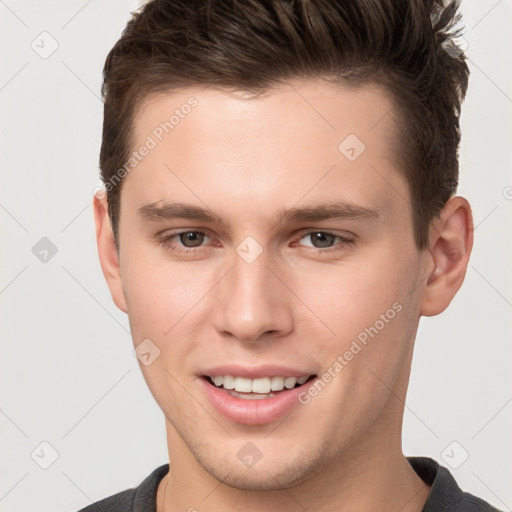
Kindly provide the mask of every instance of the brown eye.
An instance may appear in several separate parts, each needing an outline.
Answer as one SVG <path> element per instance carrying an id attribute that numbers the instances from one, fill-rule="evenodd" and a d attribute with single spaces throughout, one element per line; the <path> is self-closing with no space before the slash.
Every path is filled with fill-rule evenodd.
<path id="1" fill-rule="evenodd" d="M 197 247 L 202 244 L 204 240 L 205 234 L 201 232 L 191 231 L 193 232 L 184 232 L 179 234 L 179 239 L 182 245 L 186 247 Z"/>

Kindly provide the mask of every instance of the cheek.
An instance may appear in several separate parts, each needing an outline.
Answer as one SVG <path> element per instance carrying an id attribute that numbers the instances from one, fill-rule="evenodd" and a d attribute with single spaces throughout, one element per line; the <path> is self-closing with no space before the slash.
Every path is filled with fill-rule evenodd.
<path id="1" fill-rule="evenodd" d="M 384 256 L 365 260 L 361 259 L 354 263 L 348 262 L 340 266 L 320 268 L 316 272 L 297 280 L 298 294 L 326 325 L 332 331 L 331 336 L 347 340 L 351 339 L 377 323 L 380 328 L 384 321 L 386 326 L 400 323 L 400 314 L 396 314 L 396 309 L 403 309 L 404 303 L 412 298 L 407 296 L 411 287 L 410 282 L 414 273 L 412 264 L 404 261 L 397 261 L 396 256 Z"/>
<path id="2" fill-rule="evenodd" d="M 326 283 L 320 290 L 317 283 L 303 281 L 304 287 L 302 293 L 312 299 L 308 304 L 333 332 L 315 338 L 325 371 L 333 383 L 328 385 L 323 399 L 325 404 L 340 403 L 336 418 L 348 424 L 364 424 L 376 417 L 384 406 L 404 366 L 414 335 L 418 318 L 415 298 L 410 293 L 415 267 L 414 258 L 397 260 L 390 251 L 390 256 L 374 257 L 372 262 L 334 269 L 324 276 Z M 322 324 L 310 322 L 303 327 L 313 333 Z"/>
<path id="3" fill-rule="evenodd" d="M 191 372 L 189 357 L 195 346 L 197 337 L 192 334 L 193 324 L 201 310 L 199 306 L 209 288 L 206 276 L 200 277 L 202 273 L 190 271 L 187 265 L 172 264 L 162 258 L 158 260 L 142 250 L 134 250 L 122 262 L 121 269 L 131 331 L 135 348 L 146 339 L 156 346 L 157 357 L 148 365 L 139 363 L 143 376 L 154 398 L 163 410 L 172 411 L 178 410 L 183 390 L 179 383 L 183 380 L 178 375 Z"/>
<path id="4" fill-rule="evenodd" d="M 121 269 L 123 280 L 123 288 L 127 305 L 129 318 L 135 344 L 138 338 L 147 338 L 164 341 L 172 336 L 174 330 L 186 322 L 186 318 L 193 309 L 206 295 L 208 291 L 208 276 L 201 272 L 195 272 L 187 264 L 171 263 L 161 258 L 157 261 L 141 251 L 134 251 L 121 263 Z"/>
<path id="5" fill-rule="evenodd" d="M 315 279 L 302 280 L 301 294 L 311 300 L 307 304 L 329 328 L 325 336 L 316 336 L 315 339 L 325 367 L 340 376 L 331 391 L 337 393 L 352 404 L 354 411 L 358 410 L 362 417 L 371 409 L 377 411 L 383 404 L 404 362 L 413 339 L 419 316 L 417 304 L 418 297 L 411 293 L 418 270 L 418 263 L 413 251 L 404 250 L 400 256 L 391 246 L 387 249 L 364 258 L 359 258 L 356 264 L 347 263 L 337 268 L 325 269 L 321 280 Z M 320 322 L 310 322 L 303 327 L 310 330 L 309 338 L 323 326 Z"/>

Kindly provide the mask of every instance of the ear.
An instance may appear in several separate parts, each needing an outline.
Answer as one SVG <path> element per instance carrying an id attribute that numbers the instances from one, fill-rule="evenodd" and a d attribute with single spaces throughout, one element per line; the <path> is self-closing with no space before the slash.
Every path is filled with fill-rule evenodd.
<path id="1" fill-rule="evenodd" d="M 116 246 L 108 211 L 108 204 L 105 191 L 101 190 L 95 193 L 93 201 L 96 235 L 97 245 L 101 267 L 112 297 L 114 302 L 119 309 L 126 313 L 127 309 L 124 295 L 122 285 L 119 256 Z"/>
<path id="2" fill-rule="evenodd" d="M 446 309 L 461 286 L 464 280 L 473 244 L 473 235 L 474 229 L 471 208 L 467 200 L 461 197 L 452 197 L 440 212 L 439 218 L 435 218 L 431 225 L 429 235 L 430 275 L 424 286 L 423 294 L 420 306 L 420 313 L 424 316 L 433 316 L 442 312 Z"/>

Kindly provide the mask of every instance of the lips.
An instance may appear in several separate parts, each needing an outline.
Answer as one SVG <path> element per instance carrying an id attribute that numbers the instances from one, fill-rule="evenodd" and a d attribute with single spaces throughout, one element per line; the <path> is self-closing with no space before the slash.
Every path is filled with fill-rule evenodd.
<path id="1" fill-rule="evenodd" d="M 305 367 L 301 368 L 297 367 L 288 367 L 280 365 L 268 364 L 253 367 L 244 365 L 239 364 L 226 364 L 208 367 L 203 369 L 199 374 L 203 376 L 220 376 L 229 375 L 249 378 L 254 379 L 265 377 L 279 376 L 288 377 L 299 377 L 312 375 L 316 373 L 314 369 Z"/>
<path id="2" fill-rule="evenodd" d="M 270 366 L 255 368 L 251 368 L 235 366 L 225 366 L 205 370 L 200 380 L 203 391 L 217 412 L 226 418 L 237 423 L 252 425 L 259 425 L 268 423 L 278 419 L 290 413 L 299 403 L 298 396 L 316 378 L 316 374 L 307 370 Z"/>

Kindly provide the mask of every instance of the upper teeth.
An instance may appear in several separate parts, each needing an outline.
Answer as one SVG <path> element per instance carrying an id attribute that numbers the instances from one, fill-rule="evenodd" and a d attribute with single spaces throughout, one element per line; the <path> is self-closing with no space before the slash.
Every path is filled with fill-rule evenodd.
<path id="1" fill-rule="evenodd" d="M 309 377 L 309 375 L 298 377 L 282 377 L 278 376 L 274 377 L 266 377 L 253 379 L 242 377 L 236 377 L 229 375 L 211 377 L 212 380 L 217 387 L 223 386 L 227 390 L 233 389 L 239 392 L 268 393 L 272 391 L 280 391 L 284 388 L 291 389 L 298 383 L 300 385 L 304 384 Z"/>

